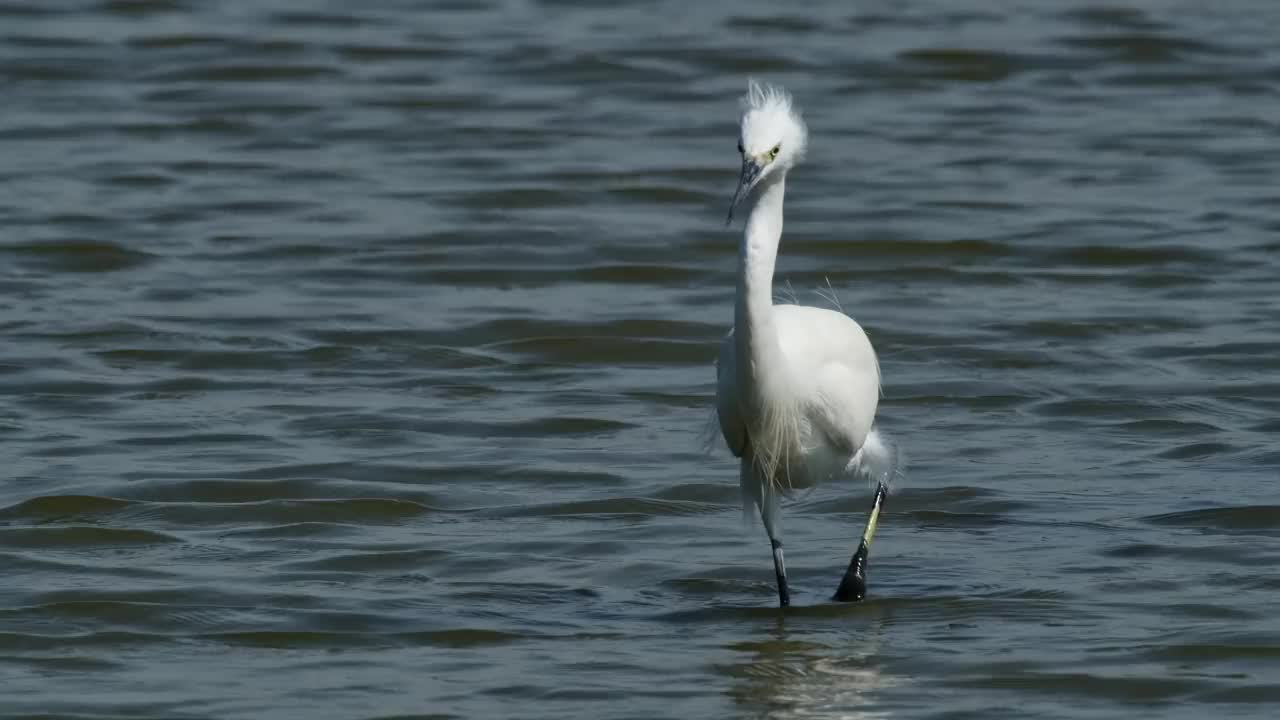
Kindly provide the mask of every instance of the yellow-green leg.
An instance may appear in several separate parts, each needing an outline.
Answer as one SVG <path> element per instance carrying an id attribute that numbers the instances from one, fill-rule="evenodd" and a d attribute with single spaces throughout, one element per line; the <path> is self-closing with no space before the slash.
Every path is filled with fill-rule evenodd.
<path id="1" fill-rule="evenodd" d="M 877 487 L 870 515 L 860 543 L 842 579 L 833 599 L 842 602 L 863 600 L 866 593 L 866 567 L 869 550 L 888 491 L 885 484 L 880 483 Z"/>

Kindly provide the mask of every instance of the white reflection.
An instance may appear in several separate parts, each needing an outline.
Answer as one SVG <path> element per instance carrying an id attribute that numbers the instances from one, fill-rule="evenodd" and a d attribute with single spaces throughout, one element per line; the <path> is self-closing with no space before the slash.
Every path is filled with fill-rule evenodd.
<path id="1" fill-rule="evenodd" d="M 889 712 L 875 707 L 878 703 L 877 692 L 902 681 L 882 672 L 879 661 L 883 619 L 876 619 L 869 628 L 864 622 L 852 623 L 854 629 L 841 631 L 837 646 L 833 646 L 829 623 L 801 617 L 790 620 L 796 631 L 788 631 L 786 618 L 778 618 L 768 637 L 758 641 L 735 644 L 731 649 L 740 654 L 741 660 L 721 670 L 736 680 L 729 693 L 736 705 L 751 717 L 784 719 L 791 718 L 820 718 L 836 720 L 878 720 L 892 716 Z"/>

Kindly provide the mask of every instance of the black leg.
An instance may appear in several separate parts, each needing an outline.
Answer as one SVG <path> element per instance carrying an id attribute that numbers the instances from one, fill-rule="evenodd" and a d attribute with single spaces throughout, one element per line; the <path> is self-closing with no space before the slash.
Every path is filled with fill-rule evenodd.
<path id="1" fill-rule="evenodd" d="M 863 600 L 866 593 L 866 568 L 869 550 L 887 494 L 887 487 L 881 482 L 877 487 L 872 508 L 865 531 L 835 594 L 833 600 L 843 602 Z"/>
<path id="2" fill-rule="evenodd" d="M 788 607 L 790 603 L 782 545 L 780 541 L 770 538 L 773 552 L 773 556 L 779 597 L 780 607 Z"/>

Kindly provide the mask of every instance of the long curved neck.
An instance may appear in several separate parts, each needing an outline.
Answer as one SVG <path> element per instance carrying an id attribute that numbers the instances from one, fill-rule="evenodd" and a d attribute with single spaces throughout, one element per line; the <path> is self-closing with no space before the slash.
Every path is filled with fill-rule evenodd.
<path id="1" fill-rule="evenodd" d="M 759 392 L 759 383 L 751 380 L 777 377 L 781 361 L 781 350 L 774 321 L 772 282 L 783 225 L 783 202 L 785 191 L 785 174 L 769 181 L 759 189 L 739 247 L 737 290 L 735 309 L 735 340 L 740 378 Z"/>

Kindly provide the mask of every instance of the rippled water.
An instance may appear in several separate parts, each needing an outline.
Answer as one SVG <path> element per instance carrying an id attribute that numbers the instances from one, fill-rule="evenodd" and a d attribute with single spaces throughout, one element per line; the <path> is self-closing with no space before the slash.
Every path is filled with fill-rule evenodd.
<path id="1" fill-rule="evenodd" d="M 0 444 L 8 471 L 0 492 L 0 709 L 8 716 L 146 718 L 1270 717 L 1280 696 L 1280 549 L 1280 218 L 1280 4 L 1151 1 L 1122 4 L 946 2 L 373 2 L 8 1 L 0 2 Z M 862 487 L 824 487 L 785 509 L 795 608 L 777 610 L 768 545 L 757 523 L 742 523 L 734 461 L 708 436 L 715 344 L 730 323 L 736 238 L 722 218 L 736 178 L 735 113 L 748 74 L 786 84 L 812 129 L 810 161 L 792 177 L 779 276 L 807 303 L 828 285 L 877 343 L 886 382 L 880 422 L 909 459 L 877 536 L 866 603 L 829 604 L 870 500 Z"/>

